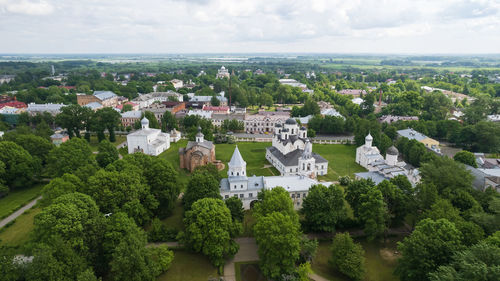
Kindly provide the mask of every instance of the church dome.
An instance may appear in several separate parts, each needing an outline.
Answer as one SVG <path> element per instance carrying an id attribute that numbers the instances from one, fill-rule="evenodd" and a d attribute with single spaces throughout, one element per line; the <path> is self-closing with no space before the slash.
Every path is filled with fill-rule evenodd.
<path id="1" fill-rule="evenodd" d="M 202 130 L 200 126 L 198 128 L 198 134 L 197 132 L 196 137 L 203 137 L 204 136 L 202 132 L 201 133 Z"/>
<path id="2" fill-rule="evenodd" d="M 365 140 L 368 141 L 372 141 L 373 139 L 373 138 L 370 133 L 366 136 Z"/>
<path id="3" fill-rule="evenodd" d="M 286 120 L 285 124 L 292 125 L 293 125 L 297 124 L 296 120 L 292 118 L 290 118 Z"/>
<path id="4" fill-rule="evenodd" d="M 141 125 L 149 125 L 149 121 L 145 116 L 141 121 Z"/>
<path id="5" fill-rule="evenodd" d="M 394 146 L 392 146 L 388 148 L 386 153 L 390 155 L 398 155 L 399 153 L 398 149 Z"/>

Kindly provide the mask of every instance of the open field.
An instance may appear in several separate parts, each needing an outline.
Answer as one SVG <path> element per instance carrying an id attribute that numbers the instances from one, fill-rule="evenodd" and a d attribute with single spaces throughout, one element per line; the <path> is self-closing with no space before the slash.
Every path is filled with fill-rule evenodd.
<path id="1" fill-rule="evenodd" d="M 94 151 L 98 151 L 98 147 L 99 143 L 96 135 L 91 135 L 90 142 L 91 150 Z M 116 135 L 116 141 L 113 143 L 115 146 L 120 144 L 126 141 L 126 135 Z M 108 137 L 110 136 L 106 135 L 106 139 L 110 138 Z"/>
<path id="2" fill-rule="evenodd" d="M 41 208 L 35 207 L 27 211 L 16 219 L 12 225 L 8 227 L 4 228 L 0 231 L 0 246 L 4 246 L 19 247 L 25 244 L 29 241 L 31 233 L 34 227 L 33 222 L 36 215 L 41 212 Z"/>
<path id="3" fill-rule="evenodd" d="M 366 269 L 367 269 L 365 281 L 396 281 L 400 279 L 393 274 L 396 263 L 396 256 L 394 256 L 394 252 L 396 249 L 396 243 L 402 238 L 389 238 L 385 245 L 380 241 L 376 240 L 369 242 L 364 239 L 354 239 L 358 242 L 361 243 L 365 251 L 366 265 Z M 319 241 L 319 244 L 316 256 L 313 260 L 312 264 L 312 268 L 315 273 L 332 281 L 348 281 L 349 279 L 341 274 L 332 269 L 328 263 L 331 253 L 330 249 L 331 241 Z"/>
<path id="4" fill-rule="evenodd" d="M 31 187 L 11 191 L 6 197 L 0 199 L 0 219 L 9 215 L 21 206 L 36 198 L 40 194 L 44 184 L 37 184 Z"/>
<path id="5" fill-rule="evenodd" d="M 316 152 L 329 161 L 328 166 L 328 172 L 326 176 L 319 176 L 318 179 L 328 181 L 337 181 L 339 176 L 344 176 L 348 175 L 352 178 L 354 177 L 354 173 L 366 171 L 366 170 L 355 162 L 355 155 L 356 147 L 353 145 L 329 144 L 313 144 L 313 152 Z"/>
<path id="6" fill-rule="evenodd" d="M 159 276 L 157 280 L 160 281 L 205 281 L 218 276 L 216 268 L 209 262 L 208 258 L 200 254 L 191 253 L 183 250 L 174 250 L 174 259 L 170 268 L 167 272 Z"/>

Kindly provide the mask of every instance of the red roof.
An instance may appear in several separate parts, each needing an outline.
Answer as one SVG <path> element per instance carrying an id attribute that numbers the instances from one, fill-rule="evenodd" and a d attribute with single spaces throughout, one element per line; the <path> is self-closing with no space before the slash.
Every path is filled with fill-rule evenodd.
<path id="1" fill-rule="evenodd" d="M 204 105 L 203 110 L 210 111 L 229 111 L 229 107 L 225 106 L 205 106 Z"/>
<path id="2" fill-rule="evenodd" d="M 6 106 L 8 106 L 16 108 L 25 108 L 29 107 L 23 102 L 15 101 L 11 102 L 9 102 L 0 104 L 0 109 Z"/>
<path id="3" fill-rule="evenodd" d="M 138 105 L 132 102 L 126 102 L 125 104 L 129 104 L 133 107 L 137 106 Z M 116 108 L 122 110 L 124 105 L 124 104 L 119 104 L 121 105 L 116 106 Z"/>

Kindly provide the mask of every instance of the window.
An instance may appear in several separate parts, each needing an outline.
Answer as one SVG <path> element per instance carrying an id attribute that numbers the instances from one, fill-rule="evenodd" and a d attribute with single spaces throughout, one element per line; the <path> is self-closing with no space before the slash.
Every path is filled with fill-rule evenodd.
<path id="1" fill-rule="evenodd" d="M 229 195 L 225 195 L 225 199 L 228 199 L 229 197 Z"/>
<path id="2" fill-rule="evenodd" d="M 237 176 L 239 176 L 239 172 L 237 172 Z"/>
<path id="3" fill-rule="evenodd" d="M 291 167 L 290 172 L 292 172 L 292 168 Z"/>
<path id="4" fill-rule="evenodd" d="M 231 171 L 231 175 L 234 175 L 233 171 L 232 173 Z"/>
<path id="5" fill-rule="evenodd" d="M 257 187 L 259 184 L 257 183 L 253 184 Z"/>
<path id="6" fill-rule="evenodd" d="M 249 197 L 252 198 L 253 197 L 253 193 L 249 193 Z"/>
<path id="7" fill-rule="evenodd" d="M 297 196 L 297 198 L 300 198 L 300 193 L 298 193 Z"/>
<path id="8" fill-rule="evenodd" d="M 291 197 L 294 198 L 295 198 L 295 194 L 292 194 Z"/>
<path id="9" fill-rule="evenodd" d="M 240 194 L 240 198 L 244 198 L 244 194 Z"/>
<path id="10" fill-rule="evenodd" d="M 241 188 L 243 188 L 243 185 L 241 185 Z"/>

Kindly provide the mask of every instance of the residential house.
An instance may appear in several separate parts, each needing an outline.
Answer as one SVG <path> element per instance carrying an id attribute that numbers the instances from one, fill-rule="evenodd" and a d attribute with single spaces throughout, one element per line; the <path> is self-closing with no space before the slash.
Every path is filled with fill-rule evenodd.
<path id="1" fill-rule="evenodd" d="M 383 116 L 379 118 L 379 122 L 382 123 L 392 124 L 393 122 L 402 121 L 417 121 L 420 119 L 416 116 L 399 116 L 387 115 L 383 115 Z"/>
<path id="2" fill-rule="evenodd" d="M 246 133 L 257 133 L 261 134 L 266 133 L 273 133 L 275 130 L 275 125 L 280 123 L 280 125 L 284 124 L 286 120 L 290 118 L 290 114 L 291 113 L 287 112 L 260 111 L 259 113 L 251 115 L 246 113 L 244 123 Z"/>
<path id="3" fill-rule="evenodd" d="M 27 112 L 32 116 L 46 112 L 47 112 L 54 116 L 60 113 L 61 112 L 61 108 L 65 106 L 64 104 L 52 104 L 54 103 L 40 104 L 31 103 L 29 104 L 28 105 Z"/>
<path id="4" fill-rule="evenodd" d="M 439 154 L 440 154 L 439 141 L 435 140 L 420 133 L 410 128 L 406 129 L 397 131 L 398 136 L 403 137 L 405 137 L 411 140 L 413 139 L 418 141 L 424 144 L 426 148 L 427 148 Z"/>

